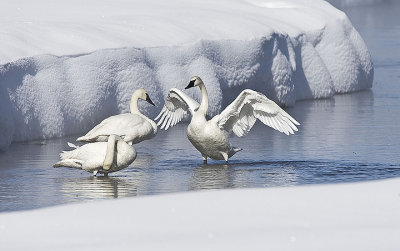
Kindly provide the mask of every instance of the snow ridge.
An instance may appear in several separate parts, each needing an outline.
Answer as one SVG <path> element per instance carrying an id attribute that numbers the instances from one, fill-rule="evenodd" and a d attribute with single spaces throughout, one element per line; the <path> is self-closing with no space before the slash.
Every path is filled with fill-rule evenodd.
<path id="1" fill-rule="evenodd" d="M 192 75 L 201 76 L 208 89 L 210 100 L 209 115 L 214 115 L 229 104 L 243 89 L 249 88 L 263 93 L 281 105 L 292 105 L 298 100 L 330 97 L 336 93 L 350 92 L 372 87 L 373 67 L 370 55 L 364 42 L 345 15 L 337 10 L 338 15 L 326 21 L 322 29 L 291 33 L 267 30 L 264 36 L 245 40 L 229 39 L 203 40 L 190 44 L 141 48 L 129 47 L 97 50 L 91 53 L 65 56 L 39 55 L 20 59 L 0 66 L 0 149 L 6 149 L 12 142 L 55 137 L 78 133 L 84 133 L 108 116 L 129 111 L 129 100 L 134 90 L 144 87 L 157 107 L 150 106 L 143 102 L 139 104 L 144 114 L 153 117 L 159 112 L 169 89 L 173 87 L 183 89 Z M 199 93 L 188 89 L 188 94 L 198 100 Z"/>

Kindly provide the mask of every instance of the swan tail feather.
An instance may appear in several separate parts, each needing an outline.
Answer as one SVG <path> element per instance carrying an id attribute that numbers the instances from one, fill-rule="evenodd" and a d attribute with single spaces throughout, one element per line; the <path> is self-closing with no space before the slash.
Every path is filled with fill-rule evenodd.
<path id="1" fill-rule="evenodd" d="M 82 161 L 77 160 L 73 159 L 65 159 L 67 160 L 62 160 L 58 162 L 53 165 L 54 168 L 61 167 L 66 167 L 82 169 Z"/>
<path id="2" fill-rule="evenodd" d="M 95 142 L 96 140 L 96 138 L 90 137 L 89 137 L 85 135 L 86 136 L 82 136 L 76 139 L 76 141 L 81 142 Z"/>
<path id="3" fill-rule="evenodd" d="M 76 139 L 76 141 L 81 142 L 105 142 L 108 140 L 108 136 L 110 135 L 99 135 L 95 136 L 91 137 L 93 136 L 88 137 L 85 135 L 86 136 L 82 136 Z"/>
<path id="4" fill-rule="evenodd" d="M 244 149 L 236 147 L 232 147 L 232 148 L 228 155 L 230 159 L 230 157 L 231 157 L 238 152 Z"/>
<path id="5" fill-rule="evenodd" d="M 76 141 L 81 142 L 85 142 L 86 140 L 85 136 L 80 136 L 82 137 L 78 137 L 76 140 Z"/>
<path id="6" fill-rule="evenodd" d="M 75 148 L 76 149 L 80 147 L 70 142 L 67 142 L 68 146 L 72 148 Z"/>

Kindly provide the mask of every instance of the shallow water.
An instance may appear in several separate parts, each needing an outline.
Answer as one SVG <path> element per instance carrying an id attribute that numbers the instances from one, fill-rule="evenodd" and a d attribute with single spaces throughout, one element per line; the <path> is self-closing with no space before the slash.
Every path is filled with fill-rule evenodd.
<path id="1" fill-rule="evenodd" d="M 93 177 L 88 173 L 79 170 L 63 168 L 51 168 L 58 159 L 60 151 L 68 149 L 66 142 L 75 140 L 76 136 L 52 140 L 13 144 L 7 152 L 0 152 L 0 212 L 30 209 L 67 203 L 109 198 L 116 198 L 204 189 L 285 186 L 373 180 L 400 176 L 400 134 L 398 130 L 400 111 L 400 92 L 397 86 L 400 81 L 400 20 L 398 16 L 400 4 L 395 3 L 389 6 L 372 6 L 345 10 L 371 50 L 375 65 L 374 89 L 350 94 L 338 95 L 331 99 L 297 102 L 295 106 L 285 109 L 302 124 L 298 133 L 289 137 L 257 123 L 245 138 L 232 138 L 233 145 L 240 147 L 244 150 L 236 154 L 226 166 L 224 162 L 210 160 L 208 166 L 203 166 L 201 156 L 187 140 L 185 124 L 174 127 L 166 132 L 162 131 L 153 139 L 137 145 L 138 157 L 130 167 L 122 171 L 113 173 L 108 177 Z"/>

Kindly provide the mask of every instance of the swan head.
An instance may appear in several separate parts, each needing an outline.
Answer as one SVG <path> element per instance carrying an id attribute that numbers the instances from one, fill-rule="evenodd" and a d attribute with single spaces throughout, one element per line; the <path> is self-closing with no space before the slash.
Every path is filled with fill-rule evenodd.
<path id="1" fill-rule="evenodd" d="M 135 90 L 135 94 L 137 94 L 138 99 L 141 99 L 146 101 L 152 105 L 155 106 L 155 105 L 150 98 L 146 90 L 142 88 L 141 88 L 136 91 Z"/>
<path id="2" fill-rule="evenodd" d="M 204 84 L 200 77 L 196 76 L 195 76 L 191 78 L 189 83 L 187 87 L 184 88 L 187 89 L 197 86 L 198 86 L 202 84 Z"/>

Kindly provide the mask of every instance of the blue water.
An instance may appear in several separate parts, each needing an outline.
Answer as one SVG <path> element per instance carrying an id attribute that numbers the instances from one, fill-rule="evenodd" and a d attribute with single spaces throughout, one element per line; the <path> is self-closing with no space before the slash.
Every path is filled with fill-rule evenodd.
<path id="1" fill-rule="evenodd" d="M 350 94 L 338 95 L 331 99 L 302 101 L 286 110 L 302 124 L 297 134 L 288 137 L 258 123 L 245 138 L 232 138 L 232 143 L 244 149 L 233 157 L 228 166 L 223 162 L 210 160 L 208 165 L 203 165 L 201 156 L 186 138 L 186 124 L 179 125 L 167 131 L 161 131 L 154 139 L 137 144 L 138 157 L 131 167 L 119 172 L 113 173 L 108 177 L 93 177 L 88 173 L 74 169 L 60 168 L 56 169 L 51 166 L 58 160 L 60 151 L 68 149 L 66 142 L 75 140 L 76 136 L 44 141 L 13 144 L 8 151 L 0 153 L 0 212 L 31 209 L 73 202 L 187 191 L 191 190 L 254 187 L 291 186 L 297 185 L 364 181 L 396 177 L 400 177 L 400 134 L 398 130 L 400 119 L 400 37 L 400 3 L 393 3 L 384 5 L 344 9 L 365 40 L 372 54 L 375 67 L 374 87 L 370 90 Z"/>

